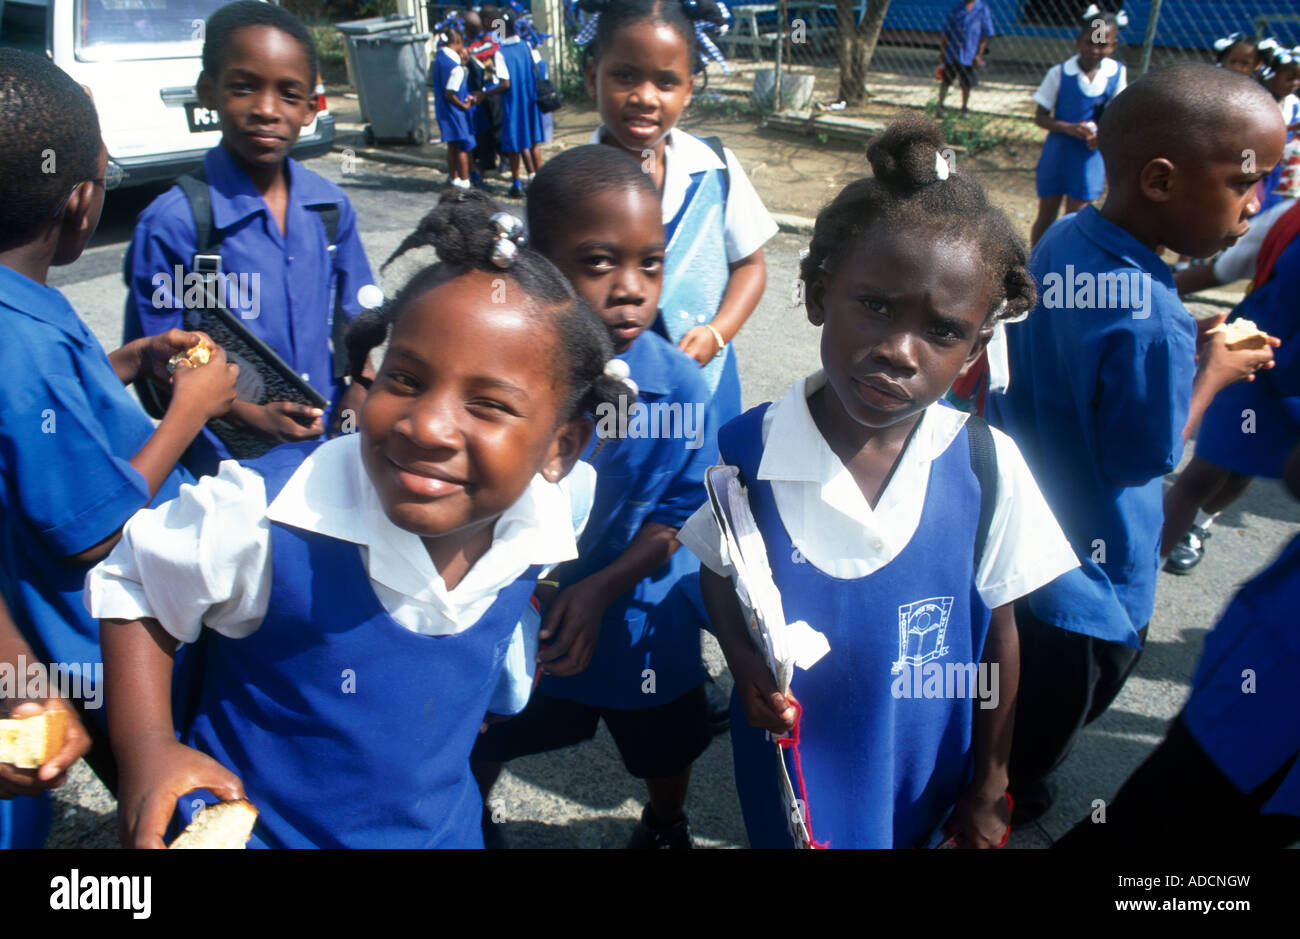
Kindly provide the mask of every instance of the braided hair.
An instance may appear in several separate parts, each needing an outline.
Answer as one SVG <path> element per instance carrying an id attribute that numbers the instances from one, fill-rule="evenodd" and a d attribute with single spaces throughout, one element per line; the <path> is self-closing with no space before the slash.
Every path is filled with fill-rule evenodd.
<path id="1" fill-rule="evenodd" d="M 578 8 L 589 14 L 600 14 L 594 40 L 584 48 L 584 61 L 597 62 L 604 50 L 611 45 L 618 31 L 634 23 L 649 20 L 670 26 L 680 34 L 687 46 L 688 57 L 696 73 L 704 69 L 694 24 L 701 22 L 714 27 L 721 27 L 728 19 L 716 0 L 579 0 Z"/>
<path id="2" fill-rule="evenodd" d="M 636 396 L 623 382 L 605 374 L 606 365 L 614 355 L 607 328 L 551 262 L 533 249 L 521 248 L 506 269 L 491 260 L 499 237 L 491 217 L 502 209 L 481 191 L 447 188 L 436 207 L 427 214 L 384 263 L 383 267 L 414 248 L 433 246 L 439 261 L 420 270 L 393 299 L 376 310 L 362 312 L 351 324 L 345 338 L 351 360 L 363 360 L 370 350 L 384 342 L 403 314 L 429 291 L 471 271 L 488 272 L 514 282 L 529 300 L 532 316 L 553 330 L 555 350 L 553 359 L 559 378 L 569 389 L 559 415 L 562 421 L 581 414 L 593 414 L 601 404 L 616 406 L 620 395 Z"/>
<path id="3" fill-rule="evenodd" d="M 913 111 L 898 118 L 866 150 L 875 177 L 852 181 L 818 214 L 809 251 L 801 261 L 800 278 L 809 285 L 826 272 L 833 272 L 866 231 L 878 225 L 891 229 L 921 229 L 943 238 L 977 243 L 992 291 L 992 300 L 985 323 L 1020 318 L 1034 306 L 1037 291 L 1027 267 L 1028 251 L 1023 240 L 1015 233 L 1005 215 L 990 203 L 980 184 L 964 171 L 952 169 L 941 179 L 935 161 L 945 143 L 939 126 Z M 820 315 L 808 310 L 810 322 L 821 326 Z"/>

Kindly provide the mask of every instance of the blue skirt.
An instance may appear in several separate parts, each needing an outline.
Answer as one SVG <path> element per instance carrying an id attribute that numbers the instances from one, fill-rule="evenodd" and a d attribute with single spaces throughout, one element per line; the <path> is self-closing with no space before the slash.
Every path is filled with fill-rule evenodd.
<path id="1" fill-rule="evenodd" d="M 1089 149 L 1082 140 L 1060 133 L 1048 133 L 1036 170 L 1036 192 L 1041 199 L 1063 195 L 1080 201 L 1091 202 L 1100 197 L 1104 189 L 1105 177 L 1104 163 L 1100 151 Z"/>

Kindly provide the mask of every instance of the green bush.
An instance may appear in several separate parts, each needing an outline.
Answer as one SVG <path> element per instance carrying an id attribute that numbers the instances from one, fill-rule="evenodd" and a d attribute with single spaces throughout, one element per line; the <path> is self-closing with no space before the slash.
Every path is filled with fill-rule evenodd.
<path id="1" fill-rule="evenodd" d="M 989 116 L 975 111 L 970 111 L 968 117 L 960 118 L 955 110 L 948 106 L 939 117 L 937 101 L 932 99 L 925 107 L 925 113 L 940 125 L 944 138 L 948 143 L 965 148 L 968 154 L 973 155 L 993 148 L 1006 141 L 1007 135 L 994 129 Z"/>

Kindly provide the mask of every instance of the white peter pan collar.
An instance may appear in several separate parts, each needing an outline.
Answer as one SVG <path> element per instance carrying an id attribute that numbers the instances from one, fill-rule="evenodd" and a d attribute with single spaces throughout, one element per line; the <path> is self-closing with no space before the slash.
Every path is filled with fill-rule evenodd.
<path id="1" fill-rule="evenodd" d="M 662 220 L 666 223 L 674 218 L 681 207 L 690 184 L 691 174 L 711 169 L 726 169 L 725 165 L 709 145 L 693 135 L 674 129 L 665 137 L 665 172 L 664 185 L 661 198 Z M 601 144 L 606 128 L 601 124 L 588 140 L 593 144 Z"/>
<path id="2" fill-rule="evenodd" d="M 1120 66 L 1117 61 L 1109 57 L 1103 58 L 1092 80 L 1088 80 L 1079 67 L 1077 54 L 1066 61 L 1062 66 L 1063 73 L 1068 76 L 1075 77 L 1081 90 L 1090 97 L 1094 97 L 1104 91 L 1109 79 L 1119 71 Z"/>
<path id="3" fill-rule="evenodd" d="M 386 515 L 360 456 L 360 434 L 352 433 L 330 440 L 314 450 L 293 474 L 266 510 L 269 520 L 364 546 L 369 578 L 405 595 L 449 609 L 448 592 L 420 537 L 395 525 Z M 457 596 L 498 590 L 503 573 L 536 564 L 551 565 L 578 557 L 569 497 L 562 484 L 549 483 L 538 473 L 520 498 L 495 522 L 492 545 L 453 590 Z"/>
<path id="4" fill-rule="evenodd" d="M 459 66 L 463 64 L 459 55 L 454 52 L 444 45 L 439 51 L 448 58 L 448 60 Z"/>
<path id="5" fill-rule="evenodd" d="M 906 500 L 908 487 L 923 486 L 928 476 L 928 465 L 948 448 L 967 420 L 966 413 L 936 402 L 924 410 L 918 427 L 900 457 L 898 466 L 873 510 L 845 465 L 833 451 L 819 431 L 808 407 L 808 397 L 826 384 L 825 370 L 818 370 L 804 379 L 796 381 L 784 397 L 770 407 L 770 426 L 764 439 L 783 441 L 780 447 L 765 446 L 758 470 L 758 477 L 765 480 L 810 483 L 820 487 L 820 504 L 856 520 L 865 520 L 878 513 L 888 514 Z"/>

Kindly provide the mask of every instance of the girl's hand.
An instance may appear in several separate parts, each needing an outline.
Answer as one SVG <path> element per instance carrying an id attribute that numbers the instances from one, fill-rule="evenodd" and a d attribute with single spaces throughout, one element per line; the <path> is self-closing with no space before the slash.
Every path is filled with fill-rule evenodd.
<path id="1" fill-rule="evenodd" d="M 140 345 L 140 377 L 151 377 L 166 385 L 172 380 L 172 374 L 167 366 L 170 358 L 178 352 L 184 352 L 201 342 L 205 343 L 210 347 L 215 348 L 216 344 L 207 334 L 199 331 L 190 331 L 173 328 L 162 333 L 144 337 L 137 341 Z"/>
<path id="2" fill-rule="evenodd" d="M 590 662 L 599 637 L 603 615 L 610 602 L 598 577 L 588 577 L 561 591 L 547 609 L 538 637 L 540 642 L 549 643 L 539 650 L 537 658 L 543 674 L 567 676 L 582 672 Z M 558 630 L 559 636 L 550 642 Z"/>
<path id="3" fill-rule="evenodd" d="M 793 696 L 780 692 L 763 656 L 751 647 L 727 656 L 728 665 L 732 672 L 737 693 L 749 724 L 779 736 L 793 729 L 796 718 Z"/>
<path id="4" fill-rule="evenodd" d="M 136 745 L 129 764 L 123 764 L 118 800 L 118 833 L 121 844 L 128 848 L 164 848 L 162 837 L 181 796 L 205 788 L 222 800 L 245 799 L 242 780 L 210 757 L 172 739 L 164 739 L 156 743 Z"/>
<path id="5" fill-rule="evenodd" d="M 695 359 L 701 367 L 708 365 L 716 356 L 720 349 L 717 339 L 708 327 L 701 325 L 690 329 L 681 339 L 678 347 L 688 355 Z"/>
<path id="6" fill-rule="evenodd" d="M 66 732 L 63 746 L 57 754 L 37 769 L 20 769 L 11 765 L 0 763 L 0 799 L 8 799 L 17 796 L 37 796 L 41 791 L 57 788 L 65 782 L 67 770 L 90 749 L 90 739 L 74 709 L 61 699 L 55 698 L 40 702 L 30 701 L 17 705 L 7 717 L 18 719 L 29 719 L 47 711 L 60 710 L 67 712 Z"/>
<path id="7" fill-rule="evenodd" d="M 1000 848 L 1009 834 L 1011 811 L 1005 792 L 1006 780 L 998 782 L 982 786 L 973 785 L 962 794 L 944 828 L 944 834 L 952 838 L 958 848 L 981 849 Z"/>

